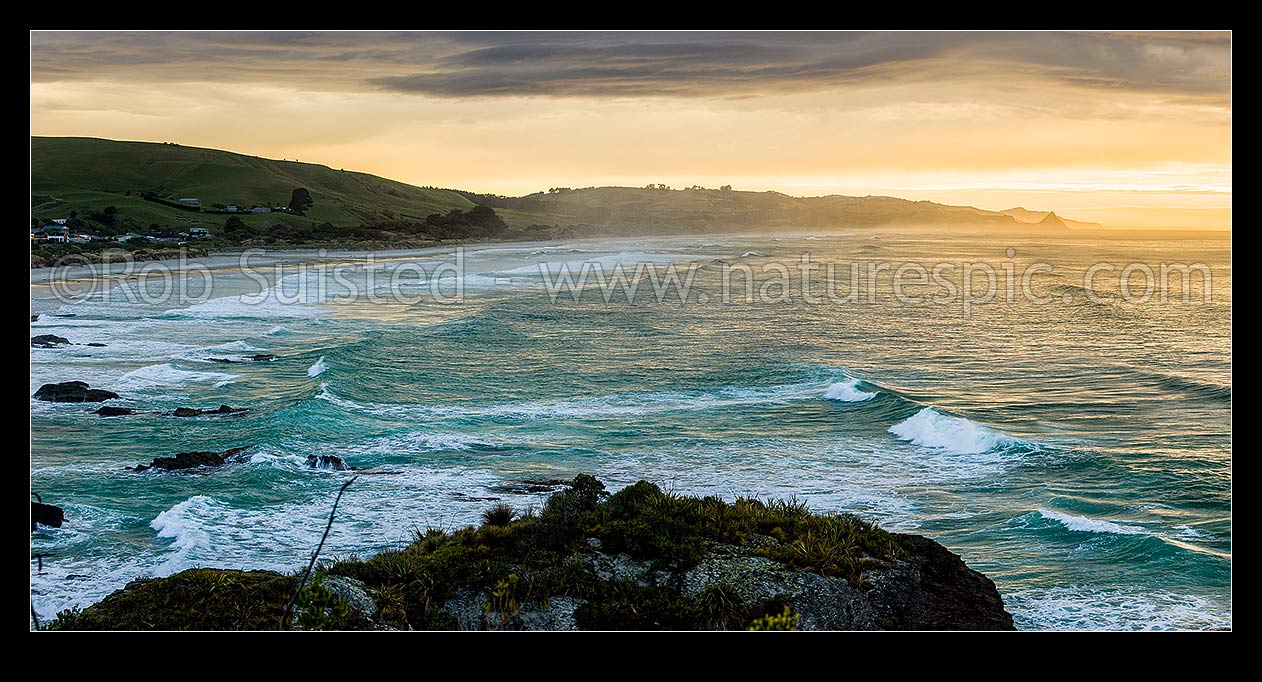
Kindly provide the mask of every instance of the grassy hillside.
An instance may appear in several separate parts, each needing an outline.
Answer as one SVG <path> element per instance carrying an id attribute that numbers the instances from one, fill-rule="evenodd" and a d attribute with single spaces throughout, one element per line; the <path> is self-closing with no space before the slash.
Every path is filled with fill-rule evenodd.
<path id="1" fill-rule="evenodd" d="M 32 137 L 32 191 L 35 218 L 65 218 L 72 209 L 81 213 L 111 205 L 122 215 L 144 226 L 154 223 L 165 226 L 222 225 L 227 216 L 184 211 L 141 199 L 140 193 L 148 191 L 174 199 L 186 197 L 200 198 L 205 209 L 215 204 L 246 206 L 287 204 L 295 187 L 308 188 L 315 203 L 304 216 L 277 214 L 246 215 L 241 218 L 250 225 L 331 223 L 340 226 L 372 225 L 377 223 L 423 219 L 430 214 L 474 207 L 473 202 L 451 191 L 421 188 L 363 173 L 336 170 L 316 164 L 274 160 L 222 151 L 170 144 L 114 141 L 90 138 L 58 138 Z"/>
<path id="2" fill-rule="evenodd" d="M 597 187 L 537 194 L 526 198 L 545 207 L 545 211 L 570 222 L 649 232 L 706 231 L 754 228 L 843 227 L 863 227 L 905 225 L 957 227 L 1013 226 L 1018 222 L 1011 216 L 970 207 L 944 205 L 926 201 L 914 201 L 882 196 L 850 197 L 846 196 L 794 197 L 775 192 L 753 192 L 713 189 L 687 189 L 679 190 L 615 187 Z"/>
<path id="3" fill-rule="evenodd" d="M 809 228 L 854 228 L 900 225 L 1036 229 L 1035 213 L 1016 209 L 1001 213 L 972 208 L 878 196 L 793 197 L 779 193 L 696 188 L 684 189 L 609 187 L 558 190 L 521 197 L 502 197 L 462 191 L 418 187 L 362 173 L 337 170 L 317 164 L 275 160 L 216 150 L 161 143 L 123 142 L 100 139 L 32 137 L 32 209 L 35 219 L 67 218 L 72 211 L 96 224 L 107 223 L 116 235 L 130 229 L 208 227 L 219 237 L 229 216 L 206 212 L 218 206 L 286 206 L 295 188 L 307 188 L 314 202 L 303 216 L 282 213 L 236 214 L 246 225 L 232 236 L 234 243 L 287 244 L 324 242 L 336 238 L 387 243 L 409 238 L 528 238 Z M 493 210 L 495 216 L 480 232 L 424 224 L 428 216 L 478 208 Z M 190 196 L 202 200 L 202 211 L 190 211 L 143 199 L 142 194 L 173 201 Z M 110 217 L 98 213 L 114 206 Z"/>

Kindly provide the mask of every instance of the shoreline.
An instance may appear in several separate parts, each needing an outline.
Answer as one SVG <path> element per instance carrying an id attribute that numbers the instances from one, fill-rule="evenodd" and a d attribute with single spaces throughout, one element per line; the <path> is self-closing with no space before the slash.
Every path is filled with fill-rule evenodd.
<path id="1" fill-rule="evenodd" d="M 372 248 L 349 248 L 314 245 L 291 248 L 271 248 L 262 246 L 216 251 L 184 258 L 146 259 L 108 263 L 108 272 L 98 272 L 101 263 L 63 268 L 44 266 L 30 268 L 32 286 L 49 284 L 54 279 L 67 282 L 135 275 L 126 268 L 143 268 L 150 264 L 159 264 L 167 267 L 178 266 L 183 263 L 196 264 L 212 271 L 240 268 L 239 256 L 248 252 L 256 252 L 264 265 L 311 263 L 332 259 L 348 262 L 361 259 L 361 255 L 382 253 L 397 254 L 387 260 L 431 255 L 450 248 L 491 246 L 503 244 L 550 246 L 559 244 L 630 239 L 743 237 L 748 236 L 772 236 L 791 237 L 800 234 L 816 234 L 825 228 L 801 228 L 796 230 L 764 232 L 719 232 L 634 235 L 606 235 L 544 240 L 487 239 L 441 241 L 428 246 L 392 246 Z M 1099 230 L 1071 230 L 1064 232 L 1009 232 L 993 236 L 1012 237 L 1122 239 L 1216 240 L 1233 238 L 1231 230 L 1157 230 L 1103 229 Z M 896 226 L 857 229 L 864 232 L 881 233 L 939 234 L 943 230 L 928 230 Z M 843 230 L 847 228 L 828 228 L 832 230 Z"/>

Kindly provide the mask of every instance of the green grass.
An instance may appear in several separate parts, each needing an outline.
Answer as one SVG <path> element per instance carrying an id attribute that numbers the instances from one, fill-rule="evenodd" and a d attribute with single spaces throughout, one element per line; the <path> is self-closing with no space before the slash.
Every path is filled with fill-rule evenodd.
<path id="1" fill-rule="evenodd" d="M 139 225 L 202 226 L 222 225 L 227 216 L 182 211 L 142 200 L 139 192 L 148 191 L 173 198 L 198 197 L 205 209 L 213 204 L 262 205 L 287 205 L 293 189 L 305 186 L 312 194 L 315 204 L 302 216 L 279 214 L 247 214 L 240 217 L 250 225 L 331 223 L 338 226 L 357 226 L 390 220 L 421 220 L 431 213 L 445 213 L 454 208 L 467 210 L 475 204 L 452 191 L 417 187 L 363 173 L 337 170 L 317 164 L 275 160 L 223 151 L 177 145 L 84 138 L 32 137 L 32 195 L 50 200 L 33 199 L 35 217 L 60 219 L 74 209 L 82 213 L 112 205 L 118 207 L 121 216 L 133 218 Z"/>

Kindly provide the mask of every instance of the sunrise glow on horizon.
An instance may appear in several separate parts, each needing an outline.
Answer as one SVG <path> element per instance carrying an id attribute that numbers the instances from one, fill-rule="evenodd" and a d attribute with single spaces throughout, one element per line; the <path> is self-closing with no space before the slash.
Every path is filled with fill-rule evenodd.
<path id="1" fill-rule="evenodd" d="M 886 195 L 998 210 L 1021 206 L 1120 228 L 1230 229 L 1231 171 L 1230 33 L 554 33 L 218 33 L 32 32 L 31 134 L 174 142 L 368 172 L 410 183 L 519 196 L 557 186 L 725 185 L 797 195 Z"/>

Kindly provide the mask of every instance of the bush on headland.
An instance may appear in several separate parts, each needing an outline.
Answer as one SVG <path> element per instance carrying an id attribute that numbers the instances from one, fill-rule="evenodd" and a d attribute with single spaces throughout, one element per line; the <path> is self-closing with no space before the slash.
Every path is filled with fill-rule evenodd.
<path id="1" fill-rule="evenodd" d="M 920 536 L 892 534 L 849 514 L 814 514 L 797 501 L 724 500 L 676 495 L 643 481 L 610 495 L 596 478 L 580 474 L 565 491 L 553 495 L 539 512 L 489 508 L 484 525 L 448 532 L 432 529 L 419 533 L 405 549 L 323 563 L 298 602 L 306 614 L 293 622 L 302 629 L 646 629 L 1012 629 L 1012 622 L 992 582 L 937 543 Z M 85 610 L 64 612 L 49 626 L 56 629 L 277 629 L 297 579 L 269 572 L 192 569 L 164 579 L 139 580 Z"/>

